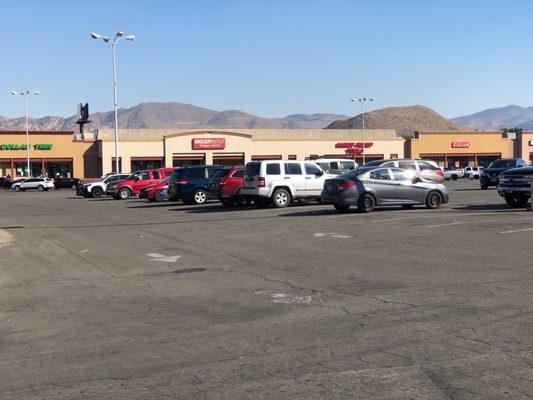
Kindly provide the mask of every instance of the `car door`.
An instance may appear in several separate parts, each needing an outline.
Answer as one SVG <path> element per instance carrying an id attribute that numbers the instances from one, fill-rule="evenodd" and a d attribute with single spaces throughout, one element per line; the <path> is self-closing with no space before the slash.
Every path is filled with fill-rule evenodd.
<path id="1" fill-rule="evenodd" d="M 315 163 L 306 162 L 304 164 L 305 176 L 306 192 L 308 196 L 320 196 L 323 189 L 325 178 L 324 173 Z"/>
<path id="2" fill-rule="evenodd" d="M 34 183 L 35 179 L 27 179 L 27 180 L 21 183 L 20 187 L 23 189 L 30 189 L 34 188 Z"/>
<path id="3" fill-rule="evenodd" d="M 284 180 L 290 182 L 294 189 L 296 196 L 307 196 L 306 182 L 301 162 L 288 162 L 284 164 Z"/>
<path id="4" fill-rule="evenodd" d="M 152 176 L 151 177 L 150 171 L 142 171 L 144 172 L 140 172 L 135 182 L 132 183 L 132 189 L 133 193 L 139 193 L 140 190 L 144 187 L 150 184 Z"/>
<path id="5" fill-rule="evenodd" d="M 425 193 L 426 189 L 419 185 L 413 184 L 413 177 L 409 175 L 406 171 L 398 169 L 391 169 L 392 175 L 396 183 L 396 197 L 398 202 L 407 204 L 424 203 L 425 201 Z"/>
<path id="6" fill-rule="evenodd" d="M 367 181 L 365 183 L 365 187 L 375 195 L 378 204 L 383 204 L 392 203 L 396 201 L 396 190 L 397 182 L 392 179 L 390 171 L 388 168 L 381 168 L 372 171 L 369 173 Z"/>

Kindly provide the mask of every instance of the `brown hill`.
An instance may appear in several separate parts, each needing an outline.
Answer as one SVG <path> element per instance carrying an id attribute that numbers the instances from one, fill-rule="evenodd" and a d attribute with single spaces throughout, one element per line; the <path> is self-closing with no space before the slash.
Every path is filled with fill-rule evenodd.
<path id="1" fill-rule="evenodd" d="M 452 130 L 467 130 L 469 129 L 445 118 L 433 110 L 427 107 L 419 105 L 414 106 L 396 107 L 389 107 L 365 113 L 365 128 L 372 129 L 396 129 L 397 135 L 402 136 L 411 134 L 415 131 L 432 130 L 439 130 L 443 131 Z M 349 119 L 336 121 L 330 124 L 326 129 L 347 129 L 354 128 L 358 129 L 362 128 L 362 116 L 360 114 Z"/>
<path id="2" fill-rule="evenodd" d="M 172 102 L 166 103 L 153 103 L 143 103 L 127 109 L 119 109 L 119 127 L 128 129 L 151 128 L 233 128 L 237 129 L 254 128 L 288 129 L 309 128 L 320 129 L 341 118 L 348 118 L 344 115 L 319 113 L 320 114 L 296 114 L 281 118 L 264 118 L 237 110 L 217 111 L 188 104 Z M 55 117 L 29 118 L 30 130 L 77 130 L 75 123 L 79 116 L 64 118 Z M 90 131 L 100 128 L 112 128 L 114 124 L 114 112 L 100 112 L 89 115 L 92 122 L 86 127 Z M 7 119 L 0 116 L 0 130 L 25 130 L 25 118 L 19 118 Z"/>

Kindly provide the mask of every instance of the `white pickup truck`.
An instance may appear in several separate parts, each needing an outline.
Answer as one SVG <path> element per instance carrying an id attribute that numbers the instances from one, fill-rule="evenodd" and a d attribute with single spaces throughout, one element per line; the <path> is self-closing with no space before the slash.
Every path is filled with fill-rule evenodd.
<path id="1" fill-rule="evenodd" d="M 445 180 L 458 180 L 456 179 L 461 178 L 465 177 L 464 170 L 460 168 L 454 169 L 443 168 L 443 175 Z"/>

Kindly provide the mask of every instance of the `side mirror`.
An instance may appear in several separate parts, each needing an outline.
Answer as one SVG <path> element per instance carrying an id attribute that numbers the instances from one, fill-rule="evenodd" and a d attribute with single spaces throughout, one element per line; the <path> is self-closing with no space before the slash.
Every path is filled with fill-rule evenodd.
<path id="1" fill-rule="evenodd" d="M 321 170 L 320 170 L 318 171 L 317 171 L 315 175 L 317 176 L 321 176 L 325 173 Z"/>
<path id="2" fill-rule="evenodd" d="M 414 184 L 418 183 L 422 181 L 420 177 L 416 176 L 414 176 L 412 180 L 413 184 Z"/>

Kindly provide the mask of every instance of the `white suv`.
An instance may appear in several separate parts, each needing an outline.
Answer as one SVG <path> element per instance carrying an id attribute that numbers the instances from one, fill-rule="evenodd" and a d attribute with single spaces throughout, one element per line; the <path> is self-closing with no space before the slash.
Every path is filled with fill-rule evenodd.
<path id="1" fill-rule="evenodd" d="M 105 175 L 101 177 L 95 182 L 87 184 L 83 189 L 82 193 L 87 197 L 92 197 L 99 198 L 106 194 L 106 188 L 107 184 L 121 180 L 125 179 L 131 174 L 112 174 L 110 175 Z"/>
<path id="2" fill-rule="evenodd" d="M 357 169 L 358 165 L 354 160 L 348 159 L 329 159 L 324 158 L 320 159 L 316 159 L 312 161 L 319 166 L 328 174 L 338 175 L 348 171 Z"/>
<path id="3" fill-rule="evenodd" d="M 11 188 L 17 192 L 26 190 L 31 189 L 36 189 L 39 191 L 47 191 L 50 189 L 54 188 L 54 183 L 53 179 L 45 178 L 29 178 L 22 182 L 18 182 L 13 184 Z"/>
<path id="4" fill-rule="evenodd" d="M 253 201 L 260 207 L 266 207 L 271 202 L 275 207 L 280 208 L 288 206 L 290 202 L 295 200 L 306 202 L 311 199 L 315 199 L 319 200 L 326 179 L 333 177 L 330 175 L 326 175 L 318 165 L 311 161 L 284 161 L 266 160 L 264 161 L 253 161 L 248 163 L 245 168 L 243 186 L 239 192 L 248 199 Z"/>

